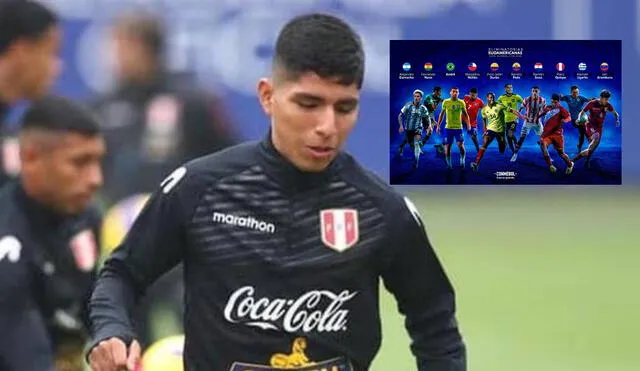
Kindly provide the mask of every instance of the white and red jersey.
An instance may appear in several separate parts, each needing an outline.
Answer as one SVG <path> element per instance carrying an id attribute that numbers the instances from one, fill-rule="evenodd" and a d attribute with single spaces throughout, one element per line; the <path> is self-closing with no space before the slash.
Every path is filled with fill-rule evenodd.
<path id="1" fill-rule="evenodd" d="M 525 98 L 523 102 L 523 106 L 525 109 L 525 121 L 531 123 L 538 123 L 543 116 L 544 118 L 545 112 L 546 101 L 543 97 L 539 96 L 536 98 L 530 96 Z"/>

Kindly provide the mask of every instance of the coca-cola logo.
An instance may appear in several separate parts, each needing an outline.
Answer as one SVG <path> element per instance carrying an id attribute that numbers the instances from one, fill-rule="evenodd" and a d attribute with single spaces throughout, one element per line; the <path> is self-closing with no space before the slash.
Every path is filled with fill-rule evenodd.
<path id="1" fill-rule="evenodd" d="M 326 290 L 314 290 L 303 294 L 296 299 L 282 298 L 273 299 L 265 297 L 259 298 L 255 297 L 255 288 L 251 286 L 244 286 L 231 294 L 225 307 L 224 314 L 226 320 L 232 323 L 241 323 L 248 326 L 258 327 L 265 330 L 280 330 L 288 332 L 337 332 L 347 330 L 347 325 L 349 310 L 343 308 L 344 304 L 353 298 L 358 293 L 346 290 L 336 293 Z"/>

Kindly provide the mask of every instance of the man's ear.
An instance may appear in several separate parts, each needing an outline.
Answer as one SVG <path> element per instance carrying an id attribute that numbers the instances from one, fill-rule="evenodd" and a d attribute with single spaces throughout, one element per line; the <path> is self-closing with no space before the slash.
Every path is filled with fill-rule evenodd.
<path id="1" fill-rule="evenodd" d="M 35 131 L 30 131 L 25 133 L 21 133 L 19 137 L 19 142 L 20 160 L 23 167 L 36 163 L 43 159 L 51 156 L 51 152 L 56 148 L 57 144 L 62 142 L 63 138 L 58 137 L 50 133 Z"/>
<path id="2" fill-rule="evenodd" d="M 25 139 L 21 138 L 19 146 L 19 150 L 20 164 L 22 169 L 29 168 L 33 165 L 37 163 L 40 157 L 40 150 L 33 142 L 30 137 Z"/>
<path id="3" fill-rule="evenodd" d="M 274 88 L 273 87 L 273 83 L 270 79 L 266 78 L 261 78 L 257 86 L 257 91 L 260 104 L 262 108 L 266 115 L 270 116 L 272 115 L 273 95 Z"/>

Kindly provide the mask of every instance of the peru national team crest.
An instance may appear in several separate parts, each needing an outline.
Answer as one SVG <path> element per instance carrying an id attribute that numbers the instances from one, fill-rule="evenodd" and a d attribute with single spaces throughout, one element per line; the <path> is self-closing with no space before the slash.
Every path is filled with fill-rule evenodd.
<path id="1" fill-rule="evenodd" d="M 97 246 L 93 230 L 87 229 L 76 234 L 72 239 L 70 244 L 77 267 L 84 272 L 90 271 L 95 265 L 97 261 Z"/>
<path id="2" fill-rule="evenodd" d="M 354 209 L 327 209 L 320 212 L 321 235 L 322 241 L 326 246 L 339 252 L 343 252 L 356 244 L 359 239 L 358 211 Z"/>

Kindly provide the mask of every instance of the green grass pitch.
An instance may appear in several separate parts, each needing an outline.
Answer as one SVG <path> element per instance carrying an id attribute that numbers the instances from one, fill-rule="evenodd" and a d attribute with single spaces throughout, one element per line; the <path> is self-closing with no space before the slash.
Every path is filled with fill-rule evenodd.
<path id="1" fill-rule="evenodd" d="M 408 194 L 421 211 L 431 240 L 456 288 L 460 325 L 468 347 L 469 371 L 565 371 L 638 370 L 637 337 L 640 332 L 640 296 L 636 287 L 640 280 L 640 190 L 614 187 L 587 188 L 531 187 L 517 190 L 505 188 L 437 189 Z M 409 341 L 392 297 L 385 292 L 381 305 L 384 327 L 382 348 L 371 370 L 415 370 L 415 364 L 408 347 Z"/>

